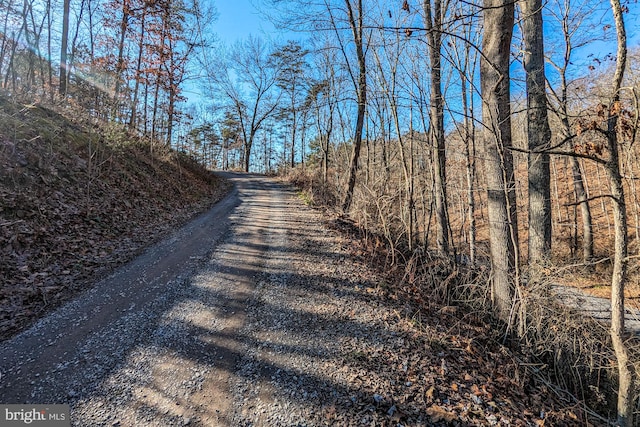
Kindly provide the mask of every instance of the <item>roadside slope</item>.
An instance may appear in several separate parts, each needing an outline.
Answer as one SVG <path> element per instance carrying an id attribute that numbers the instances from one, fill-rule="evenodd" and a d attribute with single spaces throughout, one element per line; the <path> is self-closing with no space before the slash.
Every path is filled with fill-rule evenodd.
<path id="1" fill-rule="evenodd" d="M 5 339 L 86 288 L 92 282 L 133 257 L 163 234 L 207 208 L 227 191 L 225 185 L 213 175 L 182 155 L 134 139 L 118 128 L 76 122 L 54 111 L 35 105 L 23 105 L 0 97 L 0 259 L 0 339 Z"/>

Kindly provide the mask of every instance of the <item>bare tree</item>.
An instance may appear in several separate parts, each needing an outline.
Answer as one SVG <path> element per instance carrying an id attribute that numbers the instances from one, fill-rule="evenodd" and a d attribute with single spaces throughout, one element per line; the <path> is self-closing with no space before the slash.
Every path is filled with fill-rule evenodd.
<path id="1" fill-rule="evenodd" d="M 12 15 L 15 13 L 14 9 L 13 0 L 9 0 L 3 4 L 4 14 L 3 20 L 3 24 L 1 36 L 0 51 L 0 71 L 2 71 L 5 65 L 4 61 L 6 54 L 10 48 L 10 47 L 15 41 L 9 35 L 10 23 L 12 19 Z"/>
<path id="2" fill-rule="evenodd" d="M 115 119 L 120 105 L 119 99 L 125 70 L 126 70 L 125 51 L 125 42 L 129 28 L 130 21 L 134 13 L 138 10 L 138 5 L 134 5 L 134 0 L 121 0 L 121 20 L 119 26 L 119 41 L 117 47 L 118 57 L 117 55 L 116 72 L 114 90 L 114 100 L 112 112 L 112 119 Z"/>
<path id="3" fill-rule="evenodd" d="M 551 89 L 548 94 L 551 102 L 551 112 L 557 117 L 560 124 L 559 135 L 563 140 L 570 141 L 573 136 L 571 128 L 569 108 L 569 82 L 568 78 L 569 68 L 574 60 L 574 50 L 584 46 L 591 41 L 591 37 L 587 38 L 583 37 L 586 31 L 580 32 L 582 36 L 578 39 L 578 29 L 584 26 L 583 20 L 593 12 L 588 8 L 595 7 L 585 1 L 576 3 L 571 0 L 559 0 L 554 8 L 549 8 L 549 13 L 557 22 L 561 30 L 559 33 L 561 37 L 560 46 L 554 47 L 553 51 L 560 53 L 560 57 L 556 59 L 554 55 L 549 55 L 546 60 L 558 74 L 558 83 L 556 87 L 550 81 L 547 86 Z M 582 256 L 585 263 L 590 262 L 593 257 L 594 245 L 593 224 L 590 204 L 584 175 L 579 158 L 575 156 L 568 156 L 571 164 L 576 203 L 580 206 L 582 229 Z"/>
<path id="4" fill-rule="evenodd" d="M 278 80 L 278 70 L 274 67 L 278 64 L 271 60 L 265 44 L 261 39 L 250 36 L 246 41 L 239 42 L 234 46 L 233 51 L 227 58 L 227 72 L 217 76 L 218 84 L 221 90 L 228 99 L 241 127 L 244 145 L 243 162 L 244 171 L 249 171 L 251 160 L 251 151 L 257 133 L 264 123 L 274 112 L 279 104 L 279 99 L 274 89 Z M 213 76 L 214 70 L 209 71 Z"/>
<path id="5" fill-rule="evenodd" d="M 287 95 L 288 105 L 284 106 L 281 112 L 283 117 L 288 117 L 290 121 L 291 140 L 290 155 L 290 167 L 295 168 L 295 151 L 298 130 L 300 123 L 302 96 L 306 88 L 305 75 L 307 66 L 306 57 L 310 52 L 301 46 L 298 42 L 290 41 L 275 51 L 272 55 L 273 60 L 279 63 L 277 67 L 281 70 L 278 76 L 277 87 Z"/>
<path id="6" fill-rule="evenodd" d="M 489 228 L 492 274 L 492 299 L 498 316 L 505 321 L 509 320 L 512 303 L 512 284 L 517 278 L 517 250 L 518 246 L 515 185 L 511 147 L 510 77 L 509 72 L 511 43 L 514 21 L 514 4 L 507 0 L 483 0 L 484 34 L 480 67 L 483 121 L 484 126 L 483 135 L 485 150 L 485 168 L 487 183 Z"/>
<path id="7" fill-rule="evenodd" d="M 444 115 L 444 100 L 442 90 L 442 53 L 443 19 L 449 5 L 449 1 L 435 0 L 423 0 L 424 21 L 427 34 L 427 43 L 430 61 L 430 133 L 434 154 L 433 158 L 436 213 L 436 230 L 437 248 L 440 253 L 445 254 L 449 251 L 449 224 L 447 204 L 446 179 L 446 161 Z"/>
<path id="8" fill-rule="evenodd" d="M 619 380 L 617 414 L 617 425 L 624 427 L 633 425 L 634 392 L 634 369 L 625 340 L 625 315 L 624 292 L 627 277 L 628 251 L 627 218 L 624 190 L 621 174 L 621 163 L 618 144 L 618 123 L 621 110 L 620 95 L 627 59 L 627 40 L 622 8 L 620 0 L 610 0 L 616 28 L 617 40 L 616 66 L 612 84 L 612 97 L 607 109 L 605 134 L 610 155 L 606 166 L 609 176 L 613 206 L 615 237 L 614 259 L 611 289 L 611 336 L 618 363 Z"/>
<path id="9" fill-rule="evenodd" d="M 542 10 L 542 0 L 522 0 L 520 4 L 523 16 L 522 22 L 524 45 L 524 66 L 526 74 L 527 102 L 527 136 L 529 152 L 528 158 L 529 208 L 529 252 L 529 263 L 533 266 L 543 264 L 550 258 L 552 229 L 551 213 L 550 174 L 549 154 L 544 151 L 549 148 L 551 137 L 551 132 L 547 116 L 547 99 L 545 86 L 543 25 Z"/>
<path id="10" fill-rule="evenodd" d="M 143 8 L 140 19 L 140 35 L 138 41 L 138 50 L 134 80 L 133 98 L 131 111 L 129 121 L 129 129 L 135 129 L 137 120 L 137 116 L 139 89 L 142 79 L 142 71 L 143 57 L 145 50 L 145 34 L 146 26 L 147 8 Z"/>
<path id="11" fill-rule="evenodd" d="M 625 310 L 624 293 L 627 280 L 628 248 L 627 212 L 622 174 L 622 164 L 619 139 L 621 116 L 623 109 L 621 95 L 622 85 L 627 63 L 627 44 L 622 5 L 619 0 L 610 0 L 615 24 L 617 40 L 617 49 L 613 79 L 610 89 L 610 96 L 607 104 L 599 103 L 594 118 L 587 118 L 585 131 L 594 133 L 595 137 L 604 137 L 605 142 L 602 148 L 597 141 L 591 141 L 582 148 L 586 153 L 558 153 L 588 158 L 605 167 L 609 179 L 610 197 L 613 205 L 614 237 L 613 271 L 611 281 L 611 321 L 610 334 L 618 367 L 617 426 L 633 426 L 634 391 L 636 379 L 635 368 L 630 357 L 625 328 Z M 608 154 L 605 158 L 601 157 L 607 150 Z M 636 135 L 632 131 L 632 138 Z"/>
<path id="12" fill-rule="evenodd" d="M 407 240 L 409 250 L 413 250 L 415 241 L 415 223 L 414 219 L 415 213 L 413 153 L 413 136 L 410 131 L 407 136 L 402 127 L 401 118 L 403 106 L 399 104 L 402 98 L 401 77 L 401 63 L 406 41 L 401 40 L 405 34 L 396 33 L 395 39 L 389 40 L 381 33 L 379 42 L 379 49 L 374 50 L 374 57 L 377 65 L 376 70 L 377 83 L 379 90 L 383 95 L 381 100 L 382 108 L 390 110 L 391 118 L 386 118 L 383 111 L 379 112 L 381 122 L 381 129 L 384 135 L 385 120 L 391 120 L 395 129 L 395 138 L 397 142 L 404 183 L 405 199 L 403 213 L 400 217 L 405 224 Z M 384 147 L 385 142 L 383 137 L 382 143 Z"/>
<path id="13" fill-rule="evenodd" d="M 64 0 L 63 7 L 62 37 L 61 42 L 60 66 L 59 71 L 59 94 L 64 97 L 67 91 L 67 57 L 69 29 L 70 0 Z"/>
<path id="14" fill-rule="evenodd" d="M 274 21 L 278 25 L 283 27 L 306 31 L 310 30 L 327 35 L 333 33 L 336 42 L 335 47 L 342 55 L 346 71 L 355 89 L 355 101 L 357 105 L 356 118 L 351 139 L 351 149 L 348 172 L 347 186 L 342 204 L 342 212 L 347 212 L 351 205 L 358 172 L 360 155 L 363 139 L 367 106 L 367 63 L 368 41 L 365 32 L 367 25 L 365 21 L 366 7 L 368 3 L 361 0 L 270 0 L 266 3 L 273 7 L 270 11 L 265 11 Z"/>
<path id="15" fill-rule="evenodd" d="M 362 0 L 344 0 L 347 16 L 348 23 L 351 30 L 355 46 L 357 61 L 357 74 L 350 71 L 353 82 L 356 88 L 357 98 L 357 115 L 350 164 L 347 188 L 342 207 L 343 212 L 347 212 L 351 205 L 356 179 L 363 136 L 364 122 L 367 105 L 367 69 L 365 52 L 364 27 L 364 12 Z M 347 55 L 343 45 L 342 51 Z M 332 22 L 336 22 L 332 17 Z"/>
<path id="16" fill-rule="evenodd" d="M 476 178 L 477 172 L 476 159 L 477 155 L 476 138 L 476 131 L 474 95 L 476 91 L 475 83 L 475 77 L 477 69 L 478 51 L 473 47 L 480 36 L 476 22 L 472 19 L 466 19 L 461 23 L 460 36 L 452 39 L 451 44 L 452 50 L 449 54 L 453 66 L 457 71 L 460 82 L 460 101 L 462 109 L 459 113 L 463 116 L 461 126 L 459 121 L 454 120 L 457 131 L 464 143 L 464 148 L 466 179 L 469 259 L 472 265 L 476 263 L 477 253 L 476 241 L 477 237 L 476 214 Z M 461 4 L 457 12 L 460 16 L 469 15 L 468 5 Z"/>
<path id="17" fill-rule="evenodd" d="M 326 47 L 326 40 L 323 48 L 317 49 L 317 53 L 314 57 L 314 62 L 311 68 L 316 72 L 314 80 L 308 93 L 306 102 L 310 104 L 315 121 L 316 130 L 322 156 L 321 160 L 322 168 L 323 183 L 328 186 L 328 174 L 330 159 L 330 147 L 333 131 L 334 133 L 334 122 L 338 100 L 337 94 L 340 90 L 336 67 L 335 51 Z"/>

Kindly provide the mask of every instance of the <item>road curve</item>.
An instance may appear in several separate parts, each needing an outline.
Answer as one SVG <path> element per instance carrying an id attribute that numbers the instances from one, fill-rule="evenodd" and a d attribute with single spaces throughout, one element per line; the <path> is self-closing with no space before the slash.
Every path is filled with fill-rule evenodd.
<path id="1" fill-rule="evenodd" d="M 103 280 L 81 296 L 41 320 L 28 330 L 0 345 L 0 403 L 67 403 L 72 406 L 72 425 L 189 425 L 194 420 L 203 425 L 229 425 L 230 407 L 228 385 L 234 366 L 242 355 L 241 344 L 234 336 L 242 327 L 246 314 L 246 306 L 276 234 L 281 232 L 280 214 L 286 207 L 285 196 L 290 190 L 274 181 L 255 175 L 225 173 L 234 184 L 232 192 L 214 207 Z"/>

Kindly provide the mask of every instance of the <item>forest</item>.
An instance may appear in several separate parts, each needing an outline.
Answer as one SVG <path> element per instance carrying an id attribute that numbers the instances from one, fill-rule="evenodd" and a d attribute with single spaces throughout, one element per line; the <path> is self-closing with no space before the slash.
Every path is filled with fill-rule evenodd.
<path id="1" fill-rule="evenodd" d="M 286 40 L 253 34 L 228 45 L 216 39 L 216 4 L 194 0 L 3 0 L 0 4 L 0 88 L 5 96 L 25 105 L 45 104 L 87 123 L 107 123 L 147 142 L 151 151 L 170 146 L 210 168 L 283 175 L 302 188 L 302 195 L 309 203 L 332 208 L 361 229 L 370 247 L 384 250 L 388 268 L 403 268 L 405 279 L 417 296 L 432 295 L 492 315 L 501 334 L 530 349 L 530 359 L 540 366 L 552 366 L 549 375 L 579 397 L 597 403 L 608 386 L 615 391 L 617 425 L 632 425 L 638 402 L 637 386 L 640 346 L 625 325 L 625 312 L 640 296 L 640 276 L 637 262 L 640 239 L 640 195 L 637 188 L 638 174 L 639 71 L 635 4 L 624 1 L 596 2 L 585 0 L 484 0 L 478 3 L 454 0 L 266 0 L 253 2 L 286 36 Z M 570 284 L 611 299 L 610 328 L 596 334 L 588 324 L 554 308 L 553 288 Z"/>

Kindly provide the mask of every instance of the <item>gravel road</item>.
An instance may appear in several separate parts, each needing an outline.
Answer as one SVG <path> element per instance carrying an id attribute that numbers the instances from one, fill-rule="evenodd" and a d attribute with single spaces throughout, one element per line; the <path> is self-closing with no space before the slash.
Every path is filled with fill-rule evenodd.
<path id="1" fill-rule="evenodd" d="M 230 388 L 234 381 L 236 367 L 247 350 L 241 332 L 246 322 L 248 303 L 264 275 L 263 268 L 276 254 L 276 246 L 294 225 L 283 218 L 291 192 L 275 182 L 257 176 L 226 174 L 235 183 L 235 190 L 211 210 L 150 249 L 138 258 L 98 283 L 89 291 L 36 324 L 31 329 L 0 345 L 0 403 L 71 403 L 73 425 L 228 425 L 233 417 L 233 403 Z"/>
<path id="2" fill-rule="evenodd" d="M 428 318 L 416 318 L 384 293 L 385 284 L 353 254 L 350 242 L 324 226 L 321 215 L 303 205 L 292 189 L 266 177 L 243 174 L 225 174 L 235 185 L 233 191 L 213 208 L 102 281 L 80 297 L 35 324 L 31 329 L 0 345 L 0 403 L 71 404 L 72 426 L 216 426 L 443 425 L 454 419 L 463 425 L 536 425 L 547 413 L 566 414 L 549 390 L 531 389 L 528 382 L 519 379 L 518 369 L 499 344 L 483 339 L 487 331 L 482 324 L 465 326 L 443 309 Z"/>
<path id="3" fill-rule="evenodd" d="M 331 357 L 339 354 L 342 337 L 355 334 L 357 339 L 371 332 L 377 323 L 375 306 L 368 315 L 372 323 L 366 326 L 347 322 L 343 303 L 356 310 L 354 296 L 332 286 L 346 284 L 352 289 L 351 277 L 357 277 L 345 263 L 344 253 L 321 227 L 317 214 L 300 203 L 292 189 L 262 176 L 229 173 L 224 176 L 235 184 L 232 193 L 210 210 L 102 281 L 78 298 L 35 324 L 31 329 L 0 345 L 0 403 L 69 403 L 74 426 L 154 426 L 305 425 L 308 419 L 337 417 L 335 406 L 326 406 L 340 394 L 350 403 L 349 380 L 340 370 L 340 361 Z M 320 368 L 319 359 L 331 361 Z M 362 290 L 365 282 L 356 282 Z"/>

